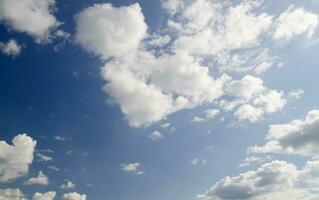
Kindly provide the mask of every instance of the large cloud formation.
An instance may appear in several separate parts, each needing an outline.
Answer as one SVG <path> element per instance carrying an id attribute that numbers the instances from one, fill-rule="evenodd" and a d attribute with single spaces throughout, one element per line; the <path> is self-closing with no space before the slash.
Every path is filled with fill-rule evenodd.
<path id="1" fill-rule="evenodd" d="M 269 129 L 268 133 L 266 137 L 267 143 L 263 146 L 257 146 L 249 148 L 249 152 L 256 153 L 265 153 L 288 154 L 295 154 L 303 156 L 307 156 L 318 157 L 319 149 L 319 110 L 311 110 L 304 119 L 296 119 L 286 124 L 279 124 L 271 125 Z"/>
<path id="2" fill-rule="evenodd" d="M 12 141 L 12 145 L 8 144 L 4 141 L 0 141 L 0 182 L 4 182 L 11 181 L 28 173 L 29 165 L 32 163 L 36 144 L 35 140 L 25 134 L 21 134 L 14 137 Z"/>
<path id="3" fill-rule="evenodd" d="M 1 0 L 0 3 L 0 21 L 7 25 L 11 29 L 20 32 L 26 33 L 33 37 L 38 43 L 45 42 L 49 41 L 51 36 L 51 32 L 61 24 L 57 20 L 53 14 L 55 4 L 55 0 Z"/>
<path id="4" fill-rule="evenodd" d="M 318 173 L 312 173 L 318 170 L 318 166 L 313 163 L 308 162 L 304 168 L 299 171 L 295 165 L 286 162 L 277 160 L 262 165 L 261 167 L 254 171 L 248 171 L 237 176 L 231 177 L 226 177 L 214 184 L 214 186 L 204 193 L 197 196 L 197 200 L 271 200 L 275 199 L 296 200 L 310 200 L 319 199 L 318 195 L 312 193 L 311 187 L 306 188 L 302 185 L 308 184 L 318 179 Z"/>
<path id="5" fill-rule="evenodd" d="M 254 123 L 263 118 L 265 114 L 280 111 L 286 103 L 284 93 L 280 91 L 269 89 L 265 86 L 262 80 L 256 76 L 264 72 L 277 62 L 276 55 L 271 55 L 271 49 L 262 44 L 271 42 L 275 43 L 281 42 L 284 37 L 286 41 L 298 35 L 305 34 L 310 36 L 317 26 L 315 14 L 306 11 L 302 8 L 292 7 L 277 16 L 273 16 L 265 12 L 255 12 L 262 9 L 262 1 L 246 1 L 235 3 L 220 1 L 198 0 L 194 1 L 180 0 L 163 0 L 162 5 L 168 16 L 166 27 L 154 33 L 148 33 L 143 14 L 138 3 L 128 6 L 114 7 L 110 4 L 95 4 L 76 15 L 76 42 L 89 52 L 101 57 L 105 64 L 101 71 L 102 76 L 107 82 L 104 89 L 109 95 L 120 107 L 130 125 L 134 127 L 148 126 L 179 110 L 194 108 L 205 103 L 217 103 L 226 112 L 234 111 L 235 120 L 248 121 Z M 233 80 L 226 73 L 245 73 L 241 80 Z M 289 26 L 291 18 L 304 24 L 297 26 Z M 247 91 L 241 88 L 250 87 Z"/>

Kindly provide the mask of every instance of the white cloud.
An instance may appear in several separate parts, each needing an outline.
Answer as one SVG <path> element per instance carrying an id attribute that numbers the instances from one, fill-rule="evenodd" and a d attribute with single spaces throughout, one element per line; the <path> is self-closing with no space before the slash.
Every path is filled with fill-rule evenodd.
<path id="1" fill-rule="evenodd" d="M 38 43 L 45 42 L 49 41 L 51 36 L 51 32 L 59 26 L 60 22 L 59 23 L 53 14 L 55 4 L 55 0 L 26 0 L 22 1 L 18 0 L 0 0 L 0 21 L 7 25 L 9 28 L 19 32 L 23 32 L 28 34 L 34 38 Z"/>
<path id="2" fill-rule="evenodd" d="M 54 160 L 52 158 L 52 157 L 46 155 L 41 153 L 38 153 L 35 155 L 39 157 L 39 161 L 46 162 Z"/>
<path id="3" fill-rule="evenodd" d="M 0 199 L 3 200 L 27 200 L 25 196 L 20 190 L 21 189 L 13 189 L 9 188 L 7 189 L 0 189 Z"/>
<path id="4" fill-rule="evenodd" d="M 167 128 L 171 126 L 171 124 L 169 123 L 166 123 L 159 125 L 163 128 Z"/>
<path id="5" fill-rule="evenodd" d="M 129 6 L 125 6 L 117 8 L 112 6 L 111 4 L 96 4 L 84 10 L 76 16 L 76 33 L 75 37 L 77 42 L 87 50 L 106 59 L 112 57 L 119 57 L 137 49 L 141 40 L 146 36 L 147 26 L 144 21 L 144 17 L 141 11 L 140 4 L 136 3 Z M 93 30 L 94 35 L 91 34 Z"/>
<path id="6" fill-rule="evenodd" d="M 163 138 L 163 135 L 158 131 L 153 131 L 149 136 L 149 138 L 153 141 L 159 140 Z"/>
<path id="7" fill-rule="evenodd" d="M 66 181 L 66 183 L 63 183 L 60 188 L 63 189 L 70 189 L 75 188 L 75 184 L 74 183 L 70 181 Z"/>
<path id="8" fill-rule="evenodd" d="M 44 194 L 37 192 L 33 195 L 32 200 L 53 200 L 55 198 L 56 194 L 56 192 L 54 191 L 48 191 L 50 192 L 42 193 Z"/>
<path id="9" fill-rule="evenodd" d="M 64 194 L 62 200 L 86 200 L 87 197 L 86 194 L 78 194 L 80 193 L 72 192 L 74 193 L 70 193 Z"/>
<path id="10" fill-rule="evenodd" d="M 318 138 L 319 130 L 319 110 L 313 110 L 307 113 L 306 119 L 296 119 L 286 124 L 279 124 L 271 125 L 269 129 L 268 133 L 266 137 L 267 143 L 263 146 L 258 146 L 250 147 L 248 150 L 253 153 L 266 153 L 289 154 L 295 154 L 305 156 L 311 156 L 316 157 L 319 152 L 319 136 Z"/>
<path id="11" fill-rule="evenodd" d="M 57 135 L 53 137 L 55 138 L 54 139 L 58 141 L 65 141 L 66 139 L 66 137 L 61 136 Z"/>
<path id="12" fill-rule="evenodd" d="M 33 177 L 27 180 L 24 184 L 27 185 L 48 185 L 49 183 L 48 177 L 41 171 L 39 171 L 38 175 L 35 177 Z"/>
<path id="13" fill-rule="evenodd" d="M 288 40 L 297 35 L 305 33 L 309 37 L 311 37 L 315 31 L 317 27 L 318 23 L 318 16 L 315 14 L 307 11 L 302 8 L 298 8 L 292 5 L 284 12 L 280 15 L 276 21 L 276 25 L 273 37 L 275 38 L 273 39 L 283 39 Z"/>
<path id="14" fill-rule="evenodd" d="M 254 163 L 263 163 L 272 159 L 272 157 L 271 156 L 261 157 L 251 156 L 249 157 L 248 157 L 243 160 L 242 161 L 240 165 L 239 163 L 239 167 L 245 167 L 249 166 Z"/>
<path id="15" fill-rule="evenodd" d="M 50 165 L 49 164 L 48 168 L 55 171 L 60 171 L 60 169 L 54 166 Z"/>
<path id="16" fill-rule="evenodd" d="M 190 121 L 196 123 L 205 121 L 206 120 L 202 118 L 197 116 L 194 116 L 192 120 Z"/>
<path id="17" fill-rule="evenodd" d="M 262 109 L 261 108 L 257 108 L 249 104 L 246 104 L 239 107 L 234 114 L 235 118 L 239 120 L 247 120 L 252 123 L 255 123 L 261 119 L 264 113 Z"/>
<path id="18" fill-rule="evenodd" d="M 12 141 L 12 145 L 8 144 L 4 141 L 0 141 L 0 182 L 4 182 L 11 181 L 28 173 L 29 167 L 33 160 L 33 156 L 36 143 L 33 139 L 25 134 L 20 134 L 15 136 Z"/>
<path id="19" fill-rule="evenodd" d="M 192 160 L 191 159 L 190 164 L 197 166 L 200 165 L 206 165 L 207 164 L 207 160 L 205 159 L 201 160 L 197 158 L 196 158 Z"/>
<path id="20" fill-rule="evenodd" d="M 144 175 L 145 173 L 139 168 L 141 168 L 141 164 L 139 163 L 131 163 L 127 164 L 121 164 L 121 170 L 139 175 Z"/>
<path id="21" fill-rule="evenodd" d="M 214 119 L 220 112 L 220 110 L 216 109 L 207 109 L 206 111 L 205 109 L 206 117 L 207 118 Z"/>
<path id="22" fill-rule="evenodd" d="M 1 52 L 6 55 L 9 56 L 13 57 L 14 58 L 18 56 L 21 52 L 22 48 L 21 45 L 19 45 L 17 41 L 13 39 L 10 39 L 9 41 L 5 43 L 1 42 L 0 43 L 0 52 Z"/>
<path id="23" fill-rule="evenodd" d="M 300 99 L 304 93 L 304 91 L 300 89 L 296 90 L 293 90 L 289 92 L 288 97 L 289 98 Z"/>
<path id="24" fill-rule="evenodd" d="M 251 199 L 268 199 L 267 196 L 272 193 L 292 189 L 297 181 L 298 180 L 299 172 L 295 166 L 286 162 L 282 161 L 272 161 L 271 163 L 267 163 L 263 165 L 255 171 L 250 171 L 243 173 L 238 176 L 232 177 L 226 177 L 219 181 L 211 188 L 205 193 L 197 196 L 197 199 L 204 200 L 214 200 Z"/>
<path id="25" fill-rule="evenodd" d="M 86 9 L 77 15 L 76 20 L 77 27 L 76 40 L 84 49 L 100 57 L 105 63 L 101 71 L 102 78 L 107 82 L 103 89 L 107 92 L 111 100 L 119 105 L 122 112 L 132 127 L 145 127 L 162 120 L 171 114 L 180 110 L 194 108 L 206 103 L 223 102 L 229 112 L 247 104 L 257 112 L 248 116 L 240 117 L 240 110 L 235 110 L 237 118 L 255 122 L 263 118 L 265 114 L 280 111 L 286 103 L 283 92 L 266 88 L 262 79 L 246 74 L 250 72 L 257 75 L 264 72 L 278 61 L 277 55 L 273 56 L 270 47 L 279 45 L 269 45 L 269 38 L 273 32 L 274 24 L 278 17 L 272 16 L 264 12 L 262 1 L 256 1 L 232 2 L 200 0 L 193 1 L 179 0 L 163 0 L 162 5 L 169 13 L 167 27 L 153 33 L 147 33 L 147 28 L 141 8 L 137 3 L 129 6 L 114 7 L 110 4 L 97 4 Z M 232 80 L 229 76 L 222 74 L 225 70 L 246 73 L 238 80 Z M 91 32 L 95 33 L 93 38 Z"/>

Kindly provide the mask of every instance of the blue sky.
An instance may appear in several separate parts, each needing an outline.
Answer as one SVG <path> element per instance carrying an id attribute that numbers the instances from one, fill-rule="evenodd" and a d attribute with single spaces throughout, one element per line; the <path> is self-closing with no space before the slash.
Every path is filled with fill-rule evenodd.
<path id="1" fill-rule="evenodd" d="M 121 200 L 224 200 L 235 199 L 260 200 L 284 198 L 290 200 L 304 199 L 309 200 L 319 199 L 318 153 L 319 115 L 318 107 L 319 97 L 317 82 L 319 71 L 318 47 L 319 1 L 212 1 L 208 0 L 108 1 L 97 1 L 23 0 L 0 0 L 0 85 L 1 89 L 0 108 L 0 199 L 9 200 L 104 200 L 108 199 Z"/>

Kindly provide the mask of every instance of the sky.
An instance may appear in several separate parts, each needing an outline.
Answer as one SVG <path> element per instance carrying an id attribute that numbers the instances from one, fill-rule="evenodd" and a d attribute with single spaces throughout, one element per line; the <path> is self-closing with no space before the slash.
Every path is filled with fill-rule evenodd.
<path id="1" fill-rule="evenodd" d="M 319 200 L 319 94 L 318 89 L 319 59 L 317 55 L 319 48 L 319 1 L 276 0 L 253 0 L 233 1 L 211 0 L 117 0 L 111 1 L 91 0 L 24 0 L 0 0 L 0 122 L 0 200 L 226 200 Z"/>

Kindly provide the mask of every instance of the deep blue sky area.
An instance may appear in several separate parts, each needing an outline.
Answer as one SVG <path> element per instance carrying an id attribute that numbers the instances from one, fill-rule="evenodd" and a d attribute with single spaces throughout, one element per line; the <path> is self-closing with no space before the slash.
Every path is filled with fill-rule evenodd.
<path id="1" fill-rule="evenodd" d="M 191 122 L 194 116 L 199 116 L 207 109 L 217 104 L 204 103 L 199 107 L 179 111 L 169 115 L 164 119 L 149 126 L 136 128 L 131 126 L 119 107 L 102 88 L 105 84 L 100 72 L 104 63 L 94 53 L 89 53 L 74 41 L 75 29 L 75 15 L 93 4 L 110 3 L 115 7 L 126 6 L 138 2 L 141 7 L 149 33 L 159 32 L 165 27 L 168 16 L 161 6 L 161 0 L 152 1 L 116 0 L 112 1 L 90 0 L 57 0 L 55 17 L 64 24 L 58 27 L 72 35 L 58 52 L 53 49 L 64 40 L 57 38 L 46 44 L 38 44 L 27 34 L 14 31 L 4 23 L 0 23 L 0 42 L 7 41 L 12 38 L 18 41 L 22 46 L 21 54 L 14 58 L 0 53 L 0 140 L 11 144 L 11 140 L 18 134 L 25 133 L 37 141 L 35 154 L 49 148 L 55 153 L 45 153 L 53 157 L 52 161 L 42 162 L 35 156 L 28 174 L 11 182 L 0 183 L 0 189 L 9 188 L 18 188 L 30 198 L 36 192 L 56 191 L 58 200 L 66 192 L 74 191 L 87 194 L 89 200 L 189 200 L 210 188 L 217 181 L 227 176 L 235 176 L 250 169 L 255 169 L 258 163 L 245 168 L 237 166 L 247 157 L 247 146 L 263 145 L 270 124 L 287 123 L 296 118 L 304 118 L 309 111 L 319 106 L 318 80 L 319 68 L 318 43 L 304 48 L 304 44 L 315 40 L 318 35 L 316 31 L 311 39 L 304 37 L 296 38 L 285 46 L 281 44 L 272 45 L 272 51 L 284 65 L 280 67 L 275 66 L 260 76 L 267 87 L 288 93 L 293 90 L 301 89 L 305 94 L 299 99 L 287 99 L 285 107 L 278 112 L 271 113 L 256 123 L 234 123 L 231 113 L 224 113 L 221 117 L 198 123 Z M 277 2 L 268 0 L 262 8 L 273 15 L 282 12 L 292 3 L 313 12 L 319 12 L 318 3 L 294 1 Z M 49 185 L 23 185 L 27 178 L 36 176 L 40 169 L 51 179 Z M 141 169 L 145 174 L 139 175 L 121 170 L 121 164 L 134 163 L 141 163 Z M 273 155 L 272 159 L 283 159 L 303 167 L 304 158 L 293 155 L 288 157 Z M 66 191 L 59 187 L 67 179 L 76 184 L 75 188 Z M 165 136 L 160 140 L 152 141 L 148 136 L 156 129 Z M 189 163 L 195 158 L 207 161 L 202 165 L 193 165 Z M 160 126 L 165 123 L 169 123 L 176 128 L 175 132 Z M 60 171 L 49 170 L 48 166 L 58 167 Z M 236 74 L 232 77 L 242 77 L 243 74 Z M 63 141 L 57 140 L 56 136 L 63 137 Z M 92 35 L 96 34 L 92 29 Z"/>

